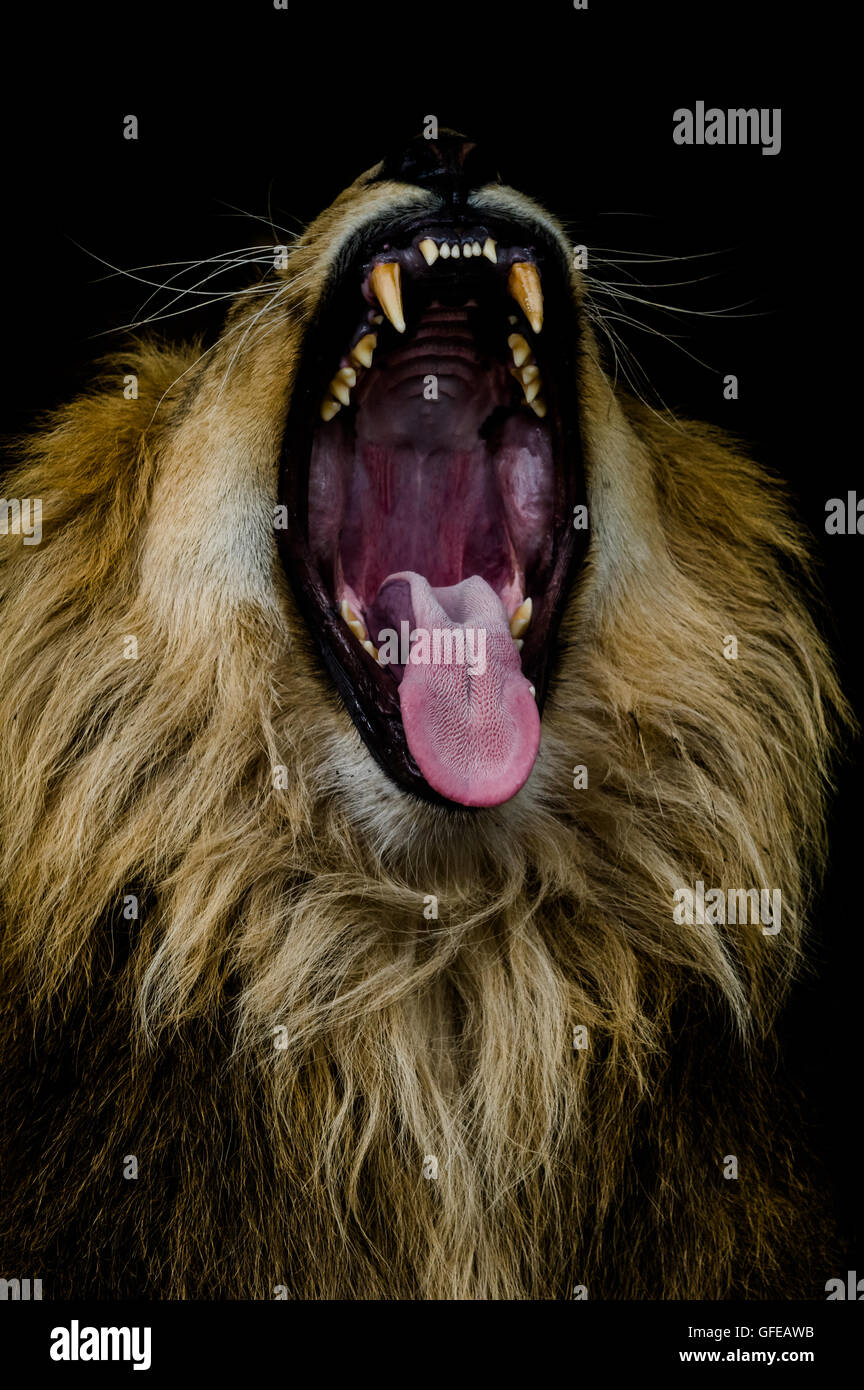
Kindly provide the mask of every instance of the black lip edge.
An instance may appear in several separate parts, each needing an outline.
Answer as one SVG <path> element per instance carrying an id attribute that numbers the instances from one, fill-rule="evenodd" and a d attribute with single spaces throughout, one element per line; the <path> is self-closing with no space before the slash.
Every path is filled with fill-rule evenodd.
<path id="1" fill-rule="evenodd" d="M 382 251 L 384 241 L 400 248 L 429 227 L 484 228 L 497 240 L 536 246 L 547 308 L 543 331 L 547 344 L 554 335 L 561 369 L 546 383 L 557 461 L 565 501 L 553 535 L 554 563 L 543 592 L 555 596 L 533 619 L 522 653 L 523 672 L 535 687 L 541 717 L 552 673 L 552 656 L 568 593 L 588 540 L 588 533 L 575 533 L 570 522 L 573 506 L 586 500 L 576 393 L 579 317 L 569 285 L 569 269 L 560 244 L 538 222 L 518 220 L 469 206 L 455 219 L 440 208 L 376 219 L 356 235 L 332 268 L 313 321 L 307 329 L 286 423 L 279 472 L 279 501 L 287 506 L 288 526 L 276 532 L 282 562 L 300 610 L 331 677 L 369 752 L 391 781 L 420 800 L 465 813 L 479 810 L 441 796 L 427 783 L 412 756 L 405 737 L 396 682 L 363 651 L 332 607 L 332 600 L 312 560 L 307 543 L 308 468 L 314 431 L 317 427 L 317 393 L 327 371 L 324 356 L 338 333 L 332 319 L 347 278 L 358 275 L 369 258 Z"/>

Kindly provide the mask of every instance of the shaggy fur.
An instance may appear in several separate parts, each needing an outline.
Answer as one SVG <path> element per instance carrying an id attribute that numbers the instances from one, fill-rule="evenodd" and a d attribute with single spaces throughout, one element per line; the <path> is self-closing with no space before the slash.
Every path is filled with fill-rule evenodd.
<path id="1" fill-rule="evenodd" d="M 275 304 L 253 325 L 241 299 L 219 344 L 203 356 L 142 341 L 33 438 L 3 493 L 44 499 L 42 545 L 0 541 L 0 842 L 3 1096 L 0 1144 L 0 1275 L 43 1278 L 46 1296 L 288 1297 L 568 1298 L 580 1284 L 591 1298 L 823 1297 L 831 1230 L 777 1075 L 773 1025 L 802 953 L 802 933 L 824 859 L 824 792 L 844 708 L 826 651 L 809 614 L 808 553 L 779 486 L 714 429 L 661 417 L 611 389 L 586 319 L 577 381 L 593 529 L 588 560 L 567 605 L 535 773 L 510 804 L 477 813 L 423 804 L 392 785 L 370 758 L 322 667 L 279 566 L 273 531 L 279 449 L 298 353 L 326 277 L 353 230 L 374 213 L 433 195 L 362 178 L 294 244 Z M 710 887 L 781 887 L 783 931 L 674 924 L 673 891 L 700 878 Z M 556 226 L 519 194 L 488 188 L 477 205 L 507 204 Z M 138 401 L 123 399 L 122 376 L 139 375 Z M 589 787 L 573 789 L 574 765 L 588 765 Z M 738 1156 L 739 1179 L 723 1179 L 724 1156 Z M 738 636 L 739 660 L 723 658 L 725 635 Z M 288 767 L 288 789 L 274 789 L 273 766 Z M 590 1045 L 573 1052 L 573 1026 L 582 1024 Z M 438 1181 L 423 1177 L 424 1156 L 438 1158 Z M 438 897 L 438 919 L 423 916 L 427 894 Z M 127 1155 L 138 1158 L 138 1179 L 123 1177 Z"/>

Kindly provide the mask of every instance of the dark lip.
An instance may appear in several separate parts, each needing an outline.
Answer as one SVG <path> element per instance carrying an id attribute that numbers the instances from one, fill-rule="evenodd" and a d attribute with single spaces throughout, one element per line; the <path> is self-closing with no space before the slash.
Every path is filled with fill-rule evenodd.
<path id="1" fill-rule="evenodd" d="M 540 224 L 488 214 L 480 208 L 467 207 L 455 218 L 436 210 L 377 220 L 358 234 L 340 256 L 328 279 L 315 320 L 307 330 L 288 414 L 280 463 L 279 499 L 287 511 L 287 527 L 276 531 L 281 558 L 299 609 L 317 645 L 328 672 L 372 756 L 392 781 L 419 799 L 465 813 L 468 809 L 441 796 L 426 783 L 409 750 L 402 725 L 398 688 L 391 675 L 365 654 L 337 613 L 309 552 L 307 541 L 307 498 L 309 462 L 321 388 L 333 359 L 334 344 L 343 345 L 356 325 L 357 308 L 343 292 L 346 285 L 360 286 L 364 264 L 389 245 L 403 247 L 422 232 L 432 229 L 451 234 L 481 227 L 503 245 L 531 246 L 542 276 L 546 309 L 542 334 L 546 394 L 555 435 L 555 455 L 559 474 L 560 504 L 554 534 L 555 561 L 545 592 L 553 598 L 536 612 L 522 652 L 523 671 L 535 687 L 541 717 L 554 667 L 553 656 L 563 610 L 587 541 L 587 532 L 574 532 L 571 520 L 574 506 L 586 502 L 577 404 L 578 382 L 579 318 L 569 285 L 569 270 L 560 247 Z"/>

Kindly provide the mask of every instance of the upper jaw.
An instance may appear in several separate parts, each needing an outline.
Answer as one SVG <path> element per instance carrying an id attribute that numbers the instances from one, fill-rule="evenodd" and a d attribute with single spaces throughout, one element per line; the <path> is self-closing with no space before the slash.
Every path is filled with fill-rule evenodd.
<path id="1" fill-rule="evenodd" d="M 288 513 L 288 527 L 276 533 L 294 592 L 332 677 L 371 752 L 394 782 L 422 799 L 453 804 L 428 785 L 406 743 L 397 687 L 391 673 L 374 664 L 344 619 L 344 605 L 316 566 L 309 546 L 308 483 L 313 437 L 342 411 L 346 417 L 369 365 L 369 337 L 391 345 L 411 329 L 412 295 L 422 283 L 422 294 L 453 293 L 462 280 L 489 276 L 512 310 L 509 338 L 525 342 L 510 348 L 513 375 L 539 362 L 544 384 L 542 395 L 532 379 L 522 383 L 523 401 L 554 438 L 558 489 L 554 520 L 554 564 L 547 579 L 548 602 L 535 604 L 532 625 L 523 638 L 522 664 L 542 712 L 563 598 L 577 560 L 578 541 L 569 522 L 572 506 L 584 497 L 574 380 L 578 327 L 565 252 L 558 238 L 531 215 L 523 222 L 499 211 L 487 212 L 475 201 L 453 218 L 436 209 L 373 218 L 354 235 L 349 253 L 340 255 L 319 302 L 317 315 L 306 334 L 284 439 L 279 491 Z M 386 292 L 398 277 L 405 292 L 397 298 Z M 342 389 L 333 391 L 334 377 Z"/>

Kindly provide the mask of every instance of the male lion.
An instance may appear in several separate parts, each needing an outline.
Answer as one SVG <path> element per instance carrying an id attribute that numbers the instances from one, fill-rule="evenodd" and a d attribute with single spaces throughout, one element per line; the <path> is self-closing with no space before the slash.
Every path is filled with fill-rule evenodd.
<path id="1" fill-rule="evenodd" d="M 4 537 L 0 652 L 3 1072 L 0 1274 L 41 1277 L 46 1297 L 593 1298 L 821 1297 L 831 1269 L 831 1227 L 778 1077 L 774 1030 L 823 863 L 826 782 L 846 711 L 810 611 L 807 549 L 778 485 L 715 429 L 663 417 L 612 387 L 592 332 L 587 281 L 554 217 L 496 179 L 467 140 L 419 140 L 361 177 L 279 257 L 261 295 L 237 297 L 219 343 L 203 354 L 142 341 L 38 433 L 6 483 L 7 507 L 42 504 L 42 536 Z"/>

